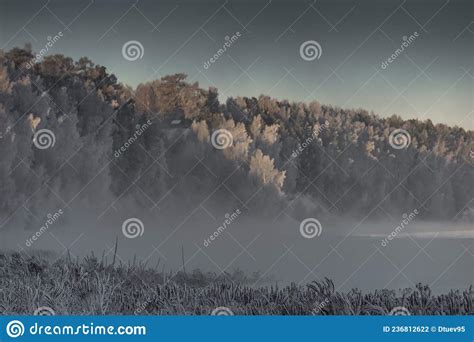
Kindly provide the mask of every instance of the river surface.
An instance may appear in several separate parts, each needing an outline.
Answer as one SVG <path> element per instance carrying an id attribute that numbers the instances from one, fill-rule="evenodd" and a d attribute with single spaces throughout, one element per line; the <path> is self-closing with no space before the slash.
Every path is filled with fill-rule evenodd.
<path id="1" fill-rule="evenodd" d="M 82 257 L 93 252 L 100 258 L 104 253 L 108 260 L 112 260 L 115 238 L 119 239 L 117 259 L 125 263 L 133 259 L 147 261 L 150 267 L 156 266 L 159 260 L 159 268 L 168 271 L 179 269 L 182 265 L 182 250 L 184 254 L 185 267 L 188 272 L 196 268 L 217 273 L 224 271 L 231 272 L 238 268 L 249 274 L 258 270 L 263 278 L 253 284 L 257 286 L 277 283 L 282 285 L 292 282 L 304 284 L 325 277 L 332 279 L 339 290 L 354 288 L 369 290 L 386 288 L 393 289 L 411 287 L 420 282 L 430 285 L 435 293 L 467 288 L 474 283 L 474 226 L 468 225 L 422 222 L 412 222 L 390 240 L 384 240 L 395 229 L 396 224 L 385 222 L 321 222 L 321 234 L 313 238 L 306 238 L 301 235 L 299 222 L 290 218 L 282 216 L 276 219 L 259 220 L 239 217 L 207 243 L 203 242 L 217 231 L 225 218 L 211 217 L 200 210 L 187 218 L 179 217 L 163 220 L 141 217 L 144 228 L 143 235 L 131 239 L 124 236 L 122 230 L 122 220 L 117 214 L 113 219 L 101 220 L 86 220 L 80 225 L 77 220 L 55 223 L 27 248 L 25 241 L 39 229 L 3 233 L 2 250 L 23 250 L 28 253 L 40 250 L 54 251 L 58 255 L 64 255 L 67 249 L 73 257 Z"/>

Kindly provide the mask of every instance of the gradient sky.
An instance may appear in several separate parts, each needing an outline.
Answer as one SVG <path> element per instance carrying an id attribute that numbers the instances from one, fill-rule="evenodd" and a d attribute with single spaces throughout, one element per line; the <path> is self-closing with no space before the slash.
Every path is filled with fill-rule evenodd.
<path id="1" fill-rule="evenodd" d="M 257 96 L 263 93 L 276 98 L 309 102 L 313 100 L 345 108 L 365 108 L 383 116 L 397 114 L 405 118 L 425 118 L 470 129 L 474 128 L 473 98 L 474 54 L 474 2 L 469 0 L 307 1 L 156 1 L 94 0 L 50 1 L 0 0 L 0 49 L 7 50 L 31 42 L 34 50 L 39 51 L 47 43 L 47 38 L 62 30 L 64 37 L 54 45 L 49 53 L 60 53 L 76 58 L 86 56 L 96 63 L 104 65 L 123 82 L 133 86 L 172 73 L 183 72 L 203 87 L 214 86 L 219 88 L 221 99 L 231 96 Z M 132 62 L 124 59 L 121 52 L 123 44 L 130 40 L 139 40 L 144 48 L 143 58 Z M 316 40 L 323 47 L 320 59 L 305 61 L 300 56 L 300 45 L 307 40 Z M 238 31 L 242 35 L 208 70 L 202 66 L 223 44 L 226 37 Z M 409 36 L 416 31 L 420 36 L 384 70 L 380 66 L 401 44 L 404 36 Z"/>

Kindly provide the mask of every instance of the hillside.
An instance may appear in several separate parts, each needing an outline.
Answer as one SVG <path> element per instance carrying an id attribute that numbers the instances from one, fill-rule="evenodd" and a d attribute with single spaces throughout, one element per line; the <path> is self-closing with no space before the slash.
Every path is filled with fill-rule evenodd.
<path id="1" fill-rule="evenodd" d="M 131 200 L 141 206 L 152 207 L 166 197 L 183 207 L 192 208 L 210 193 L 216 196 L 214 205 L 238 206 L 255 215 L 277 215 L 283 211 L 296 217 L 308 212 L 341 217 L 362 217 L 379 214 L 375 207 L 397 216 L 417 208 L 425 220 L 473 221 L 474 175 L 471 152 L 474 148 L 474 132 L 425 120 L 403 120 L 397 116 L 383 118 L 361 109 L 344 109 L 314 102 L 307 104 L 276 100 L 264 95 L 257 98 L 229 98 L 225 104 L 219 103 L 217 88 L 203 89 L 187 82 L 184 74 L 167 76 L 133 89 L 117 82 L 117 78 L 86 58 L 76 61 L 61 55 L 49 56 L 29 69 L 26 65 L 34 56 L 27 47 L 0 53 L 0 218 L 5 219 L 26 203 L 32 213 L 43 213 L 52 207 L 58 208 L 77 200 L 91 207 L 103 205 L 104 199 Z M 50 146 L 38 148 L 41 130 L 52 132 Z M 132 183 L 138 186 L 139 190 L 129 191 Z M 394 130 L 402 130 L 402 135 L 394 135 Z"/>

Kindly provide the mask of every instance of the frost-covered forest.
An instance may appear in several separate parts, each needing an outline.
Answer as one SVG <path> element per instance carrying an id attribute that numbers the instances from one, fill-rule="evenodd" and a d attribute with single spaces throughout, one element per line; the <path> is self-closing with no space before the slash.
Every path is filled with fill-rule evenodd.
<path id="1" fill-rule="evenodd" d="M 86 58 L 76 61 L 61 55 L 49 56 L 31 68 L 25 66 L 34 56 L 28 47 L 0 53 L 0 219 L 5 219 L 26 202 L 29 211 L 43 214 L 52 207 L 58 208 L 77 200 L 92 208 L 107 199 L 131 199 L 140 206 L 150 207 L 168 195 L 183 207 L 192 207 L 203 195 L 213 192 L 221 201 L 243 206 L 256 215 L 271 215 L 289 206 L 294 213 L 309 211 L 335 216 L 364 217 L 379 203 L 389 212 L 397 215 L 417 208 L 425 220 L 473 221 L 474 213 L 469 205 L 474 193 L 472 158 L 474 132 L 425 120 L 405 120 L 395 115 L 384 118 L 362 109 L 346 109 L 318 103 L 294 103 L 262 95 L 257 98 L 229 98 L 221 104 L 216 88 L 203 89 L 196 83 L 188 83 L 184 74 L 172 75 L 132 88 L 119 82 L 115 76 Z M 55 145 L 48 149 L 38 149 L 33 145 L 34 134 L 41 129 L 48 129 L 55 134 Z M 411 141 L 407 148 L 395 149 L 388 143 L 389 134 L 396 129 L 403 129 L 410 133 Z M 211 136 L 218 128 L 231 132 L 232 144 L 224 149 L 216 149 L 211 142 Z M 139 197 L 129 190 L 132 183 L 139 187 Z M 128 146 L 118 157 L 113 154 L 124 146 Z M 93 189 L 87 186 L 93 181 Z"/>

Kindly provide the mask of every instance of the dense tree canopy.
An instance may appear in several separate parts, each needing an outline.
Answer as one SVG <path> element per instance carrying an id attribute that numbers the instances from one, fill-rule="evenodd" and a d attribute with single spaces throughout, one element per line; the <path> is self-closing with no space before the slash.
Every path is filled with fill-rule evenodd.
<path id="1" fill-rule="evenodd" d="M 93 178 L 102 177 L 101 188 L 95 188 L 87 202 L 100 201 L 101 196 L 114 196 L 120 199 L 134 181 L 154 203 L 170 191 L 185 204 L 198 202 L 198 193 L 220 187 L 223 181 L 235 196 L 230 198 L 248 206 L 269 197 L 275 207 L 295 206 L 302 201 L 311 201 L 313 209 L 337 215 L 365 216 L 377 208 L 396 214 L 419 208 L 424 218 L 450 220 L 474 220 L 472 205 L 474 176 L 471 152 L 474 147 L 474 132 L 425 120 L 403 120 L 397 116 L 383 118 L 361 109 L 345 109 L 323 105 L 315 101 L 308 104 L 276 100 L 264 95 L 254 98 L 228 98 L 225 104 L 219 103 L 217 88 L 201 89 L 197 83 L 189 84 L 184 74 L 170 75 L 133 89 L 117 82 L 116 77 L 84 57 L 76 62 L 61 55 L 49 56 L 29 69 L 24 65 L 34 57 L 27 47 L 0 53 L 0 189 L 0 215 L 6 216 L 27 201 L 39 210 L 45 205 L 44 198 L 50 202 L 70 199 Z M 44 128 L 54 131 L 56 142 L 54 152 L 33 148 L 34 133 Z M 211 134 L 219 129 L 226 129 L 232 136 L 232 144 L 221 151 L 211 145 Z M 390 135 L 396 128 L 408 131 L 411 141 L 406 148 L 394 149 L 389 142 Z M 127 150 L 116 159 L 113 154 L 127 143 Z M 221 196 L 229 200 L 229 194 L 223 191 Z M 54 190 L 61 199 L 49 195 Z M 22 162 L 28 168 L 18 167 Z"/>

